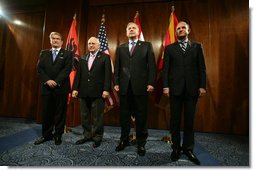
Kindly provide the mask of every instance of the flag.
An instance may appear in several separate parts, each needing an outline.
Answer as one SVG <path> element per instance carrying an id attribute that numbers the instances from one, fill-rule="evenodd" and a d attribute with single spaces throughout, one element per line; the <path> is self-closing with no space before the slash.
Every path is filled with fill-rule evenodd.
<path id="1" fill-rule="evenodd" d="M 163 45 L 162 54 L 161 58 L 160 58 L 158 63 L 157 70 L 159 74 L 158 75 L 157 86 L 156 101 L 159 102 L 162 94 L 162 78 L 161 74 L 163 65 L 164 51 L 165 47 L 170 44 L 175 42 L 176 40 L 177 42 L 177 38 L 175 34 L 176 30 L 176 27 L 178 23 L 178 20 L 174 12 L 174 6 L 172 6 L 172 9 L 171 14 L 169 20 L 169 24 L 166 35 L 165 41 Z"/>
<path id="2" fill-rule="evenodd" d="M 163 63 L 164 54 L 164 50 L 166 46 L 175 42 L 176 40 L 177 42 L 177 38 L 175 34 L 176 30 L 176 25 L 178 24 L 178 20 L 176 16 L 175 15 L 174 10 L 174 6 L 172 6 L 172 10 L 169 20 L 169 25 L 167 31 L 166 37 L 163 48 L 162 53 L 162 55 L 159 62 L 158 69 L 159 72 L 162 71 Z"/>
<path id="3" fill-rule="evenodd" d="M 112 71 L 113 74 L 114 73 L 114 69 L 112 61 L 112 58 L 108 47 L 108 43 L 106 31 L 105 22 L 105 15 L 103 14 L 100 27 L 99 29 L 98 38 L 100 42 L 100 50 L 101 52 L 109 55 L 111 59 Z M 109 107 L 113 107 L 119 104 L 119 98 L 116 91 L 115 91 L 113 87 L 114 85 L 114 77 L 112 73 L 112 77 L 111 87 L 112 91 L 111 91 L 109 96 L 106 100 L 106 105 Z"/>
<path id="4" fill-rule="evenodd" d="M 73 65 L 72 71 L 71 72 L 69 76 L 70 77 L 70 81 L 71 89 L 72 89 L 73 84 L 76 73 L 76 71 L 78 66 L 80 53 L 79 52 L 79 48 L 77 36 L 76 27 L 76 13 L 73 18 L 73 19 L 68 35 L 66 43 L 66 50 L 68 50 L 72 52 L 74 56 Z M 70 100 L 71 95 L 69 93 L 68 103 Z"/>
<path id="5" fill-rule="evenodd" d="M 137 10 L 135 17 L 134 18 L 134 22 L 138 25 L 139 31 L 138 39 L 142 41 L 144 41 L 144 38 L 143 33 L 141 27 L 141 25 L 139 19 L 139 13 Z"/>

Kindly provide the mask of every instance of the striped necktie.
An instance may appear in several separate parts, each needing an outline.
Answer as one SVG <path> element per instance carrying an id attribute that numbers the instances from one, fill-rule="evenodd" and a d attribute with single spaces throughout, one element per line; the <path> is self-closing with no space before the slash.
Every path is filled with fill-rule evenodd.
<path id="1" fill-rule="evenodd" d="M 180 45 L 183 52 L 185 52 L 187 47 L 186 44 L 186 43 L 187 42 L 183 41 L 179 43 L 181 44 Z"/>

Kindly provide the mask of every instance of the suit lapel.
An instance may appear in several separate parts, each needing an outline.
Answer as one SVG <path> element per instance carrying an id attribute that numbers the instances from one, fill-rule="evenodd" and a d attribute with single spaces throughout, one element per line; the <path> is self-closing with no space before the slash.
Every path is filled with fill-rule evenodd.
<path id="1" fill-rule="evenodd" d="M 180 46 L 180 44 L 176 41 L 174 44 L 174 48 L 181 53 L 183 53 L 183 51 Z"/>
<path id="2" fill-rule="evenodd" d="M 193 47 L 191 42 L 189 41 L 188 41 L 186 49 L 186 52 L 184 53 L 186 53 L 190 52 Z"/>
<path id="3" fill-rule="evenodd" d="M 100 57 L 101 59 L 101 52 L 98 52 L 93 62 L 90 70 L 92 70 L 98 61 Z"/>
<path id="4" fill-rule="evenodd" d="M 132 55 L 130 56 L 134 56 L 136 52 L 137 50 L 138 52 L 138 50 L 142 44 L 142 42 L 138 40 L 133 51 Z"/>
<path id="5" fill-rule="evenodd" d="M 83 60 L 85 61 L 85 67 L 88 71 L 88 61 L 90 56 L 89 52 L 88 54 L 83 56 Z"/>
<path id="6" fill-rule="evenodd" d="M 49 59 L 49 62 L 50 60 L 53 64 L 54 63 L 53 58 L 52 50 L 51 48 L 48 52 L 48 55 L 47 55 Z"/>
<path id="7" fill-rule="evenodd" d="M 131 56 L 129 50 L 129 44 L 127 43 L 125 44 L 124 45 L 124 52 L 125 50 L 124 54 L 128 54 L 129 58 Z"/>

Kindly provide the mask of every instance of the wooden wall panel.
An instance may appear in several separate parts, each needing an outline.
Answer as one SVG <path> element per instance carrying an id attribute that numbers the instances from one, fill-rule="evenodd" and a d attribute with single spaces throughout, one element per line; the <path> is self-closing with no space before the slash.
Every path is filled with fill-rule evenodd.
<path id="1" fill-rule="evenodd" d="M 22 25 L 16 25 L 11 22 L 6 20 L 4 24 L 4 29 L 2 34 L 4 36 L 1 52 L 1 82 L 0 97 L 1 101 L 0 106 L 0 112 L 1 116 L 10 116 L 31 118 L 35 118 L 36 114 L 35 111 L 37 110 L 38 84 L 37 78 L 36 67 L 38 56 L 40 49 L 41 49 L 42 31 L 44 20 L 44 12 L 33 12 L 31 13 L 25 13 L 15 14 L 10 16 L 11 19 L 19 19 L 22 23 Z"/>
<path id="2" fill-rule="evenodd" d="M 240 1 L 242 2 L 225 0 L 224 2 L 210 1 L 210 18 L 209 49 L 208 64 L 212 63 L 208 69 L 209 82 L 211 95 L 212 95 L 210 100 L 213 102 L 213 106 L 209 106 L 211 110 L 208 114 L 210 119 L 213 124 L 211 128 L 214 132 L 221 132 L 248 133 L 249 123 L 249 22 L 248 1 Z"/>

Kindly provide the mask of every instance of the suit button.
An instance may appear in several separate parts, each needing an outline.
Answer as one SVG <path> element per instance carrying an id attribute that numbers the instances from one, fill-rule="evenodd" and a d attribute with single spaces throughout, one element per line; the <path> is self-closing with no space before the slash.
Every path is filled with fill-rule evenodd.
<path id="1" fill-rule="evenodd" d="M 88 79 L 88 83 L 90 80 L 91 79 Z"/>

